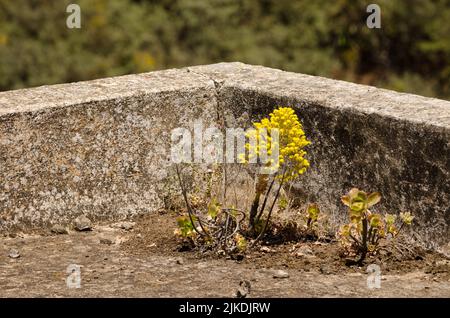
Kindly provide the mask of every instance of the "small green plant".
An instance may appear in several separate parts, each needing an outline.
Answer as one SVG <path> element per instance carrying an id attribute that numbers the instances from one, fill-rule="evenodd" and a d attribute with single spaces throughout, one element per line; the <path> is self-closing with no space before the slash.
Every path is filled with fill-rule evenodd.
<path id="1" fill-rule="evenodd" d="M 338 234 L 342 244 L 347 250 L 350 253 L 356 254 L 359 258 L 355 261 L 350 261 L 349 264 L 362 264 L 368 253 L 375 253 L 379 246 L 380 240 L 385 239 L 389 236 L 392 238 L 396 237 L 405 224 L 410 226 L 414 217 L 408 212 L 404 213 L 400 213 L 400 218 L 401 224 L 398 228 L 397 216 L 390 214 L 380 215 L 369 210 L 381 200 L 381 196 L 377 191 L 369 194 L 356 188 L 352 188 L 347 195 L 344 195 L 341 199 L 343 203 L 347 206 L 350 218 L 350 223 L 342 226 Z"/>
<path id="2" fill-rule="evenodd" d="M 306 223 L 307 231 L 309 232 L 313 232 L 316 227 L 317 227 L 320 210 L 317 204 L 313 203 L 311 204 L 309 204 L 306 210 L 307 210 L 307 218 Z"/>
<path id="3" fill-rule="evenodd" d="M 247 248 L 247 242 L 246 238 L 242 235 L 238 233 L 239 234 L 236 234 L 234 238 L 235 240 L 237 249 L 241 252 L 245 252 Z"/>
<path id="4" fill-rule="evenodd" d="M 174 234 L 180 237 L 185 238 L 194 238 L 197 234 L 197 233 L 194 229 L 194 224 L 190 219 L 188 216 L 181 216 L 177 218 L 177 223 L 178 227 L 174 232 Z M 195 217 L 193 217 L 193 222 L 195 219 Z"/>

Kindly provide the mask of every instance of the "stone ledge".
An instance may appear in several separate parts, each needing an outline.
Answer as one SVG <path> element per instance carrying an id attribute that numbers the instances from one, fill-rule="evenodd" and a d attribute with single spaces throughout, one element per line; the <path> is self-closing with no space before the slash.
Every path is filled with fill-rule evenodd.
<path id="1" fill-rule="evenodd" d="M 340 110 L 348 110 L 371 114 L 375 113 L 378 115 L 443 128 L 448 131 L 450 127 L 450 102 L 448 101 L 392 91 L 375 87 L 321 77 L 295 73 L 259 66 L 254 66 L 237 62 L 233 63 L 220 63 L 211 65 L 190 67 L 188 69 L 194 72 L 205 75 L 221 84 L 223 88 L 229 87 L 239 90 L 252 90 L 269 95 L 286 98 L 301 98 L 306 104 L 317 104 L 322 106 Z"/>
<path id="2" fill-rule="evenodd" d="M 11 113 L 32 112 L 57 107 L 61 107 L 119 99 L 140 95 L 179 91 L 188 91 L 194 89 L 213 87 L 211 81 L 206 80 L 204 76 L 199 75 L 182 70 L 172 69 L 169 70 L 147 73 L 114 77 L 82 82 L 43 86 L 34 88 L 14 90 L 12 91 L 0 92 L 0 116 Z"/>

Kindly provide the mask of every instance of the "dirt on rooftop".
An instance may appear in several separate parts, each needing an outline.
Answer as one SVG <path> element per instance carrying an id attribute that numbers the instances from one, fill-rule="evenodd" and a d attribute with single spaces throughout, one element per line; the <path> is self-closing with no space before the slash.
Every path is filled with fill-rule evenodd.
<path id="1" fill-rule="evenodd" d="M 67 234 L 52 234 L 48 232 L 33 234 L 18 233 L 0 239 L 0 297 L 234 297 L 241 281 L 249 281 L 251 290 L 246 297 L 450 297 L 450 260 L 441 254 L 412 247 L 398 246 L 374 258 L 368 259 L 364 267 L 347 267 L 339 253 L 338 242 L 293 242 L 255 247 L 240 260 L 192 251 L 180 252 L 180 245 L 173 234 L 176 223 L 174 215 L 167 213 L 162 214 L 154 213 L 137 218 L 134 222 L 98 224 L 91 231 L 81 232 L 71 231 Z M 74 264 L 80 266 L 80 288 L 69 288 L 67 281 Z M 379 265 L 381 273 L 380 289 L 373 285 L 373 273 L 367 273 L 369 264 Z"/>

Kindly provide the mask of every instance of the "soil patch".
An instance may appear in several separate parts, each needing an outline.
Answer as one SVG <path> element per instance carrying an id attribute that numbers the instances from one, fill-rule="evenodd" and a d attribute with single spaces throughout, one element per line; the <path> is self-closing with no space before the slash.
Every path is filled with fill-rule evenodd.
<path id="1" fill-rule="evenodd" d="M 94 224 L 92 231 L 80 232 L 69 231 L 69 234 L 50 234 L 50 232 L 35 234 L 16 233 L 13 237 L 0 237 L 0 297 L 234 297 L 243 286 L 250 286 L 247 297 L 450 297 L 449 261 L 437 253 L 425 252 L 419 257 L 414 249 L 412 258 L 405 253 L 386 255 L 379 262 L 382 276 L 380 288 L 369 288 L 367 267 L 346 267 L 339 255 L 337 243 L 294 242 L 278 245 L 261 246 L 250 252 L 240 261 L 194 251 L 178 252 L 179 244 L 172 233 L 176 226 L 175 215 L 170 213 L 158 214 L 154 213 L 136 219 L 134 225 Z M 78 265 L 80 269 L 80 288 L 71 288 L 67 284 L 69 266 Z M 404 254 L 403 259 L 397 259 L 392 256 Z M 376 263 L 376 259 L 370 259 L 367 264 Z"/>

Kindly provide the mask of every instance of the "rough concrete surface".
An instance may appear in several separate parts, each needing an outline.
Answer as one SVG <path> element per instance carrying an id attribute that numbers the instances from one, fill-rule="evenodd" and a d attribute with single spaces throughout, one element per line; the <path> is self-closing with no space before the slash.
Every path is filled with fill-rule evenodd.
<path id="1" fill-rule="evenodd" d="M 216 93 L 213 85 L 200 76 L 181 71 L 167 71 L 162 73 L 130 76 L 80 83 L 59 85 L 1 93 L 0 104 L 0 228 L 6 229 L 11 227 L 27 225 L 34 227 L 52 223 L 67 224 L 77 216 L 83 214 L 94 219 L 110 219 L 125 218 L 135 214 L 149 212 L 162 205 L 166 191 L 164 183 L 168 170 L 171 129 L 191 125 L 196 118 L 202 118 L 206 126 L 210 124 L 215 117 Z"/>
<path id="2" fill-rule="evenodd" d="M 251 263 L 239 263 L 235 261 L 222 259 L 196 259 L 181 253 L 176 257 L 155 252 L 156 247 L 154 243 L 146 245 L 147 252 L 142 255 L 135 255 L 120 247 L 127 238 L 127 233 L 113 225 L 96 226 L 92 232 L 73 232 L 68 235 L 47 236 L 33 235 L 20 235 L 14 238 L 1 238 L 0 243 L 0 297 L 234 297 L 241 280 L 251 282 L 251 291 L 247 298 L 260 297 L 450 297 L 450 281 L 439 279 L 434 274 L 421 271 L 382 273 L 380 288 L 368 288 L 368 275 L 364 269 L 351 273 L 327 273 L 323 270 L 298 268 L 257 268 L 258 261 Z M 71 273 L 77 266 L 79 270 L 80 285 L 76 285 L 77 281 Z M 20 253 L 20 257 L 14 258 L 7 256 L 13 248 Z"/>

